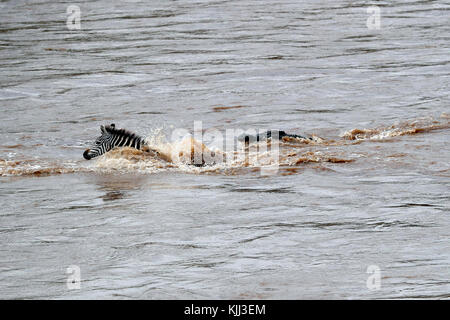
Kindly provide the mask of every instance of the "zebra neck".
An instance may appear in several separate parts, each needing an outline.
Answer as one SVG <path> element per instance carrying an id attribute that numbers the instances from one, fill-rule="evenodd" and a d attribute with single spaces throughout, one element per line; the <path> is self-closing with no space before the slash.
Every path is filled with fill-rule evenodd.
<path id="1" fill-rule="evenodd" d="M 113 138 L 113 146 L 116 147 L 131 147 L 140 150 L 142 146 L 146 145 L 145 141 L 146 140 L 141 137 L 135 134 L 124 134 L 120 135 L 117 135 L 117 136 Z"/>

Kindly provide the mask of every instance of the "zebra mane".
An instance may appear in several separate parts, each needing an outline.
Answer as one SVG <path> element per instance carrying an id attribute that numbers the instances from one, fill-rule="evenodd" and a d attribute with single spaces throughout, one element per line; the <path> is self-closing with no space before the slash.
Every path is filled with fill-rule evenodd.
<path id="1" fill-rule="evenodd" d="M 113 124 L 104 126 L 102 124 L 100 127 L 102 133 L 104 133 L 106 132 L 112 135 L 118 135 L 133 138 L 142 138 L 138 135 L 137 134 L 125 129 L 118 129 L 116 128 L 114 122 Z"/>
<path id="2" fill-rule="evenodd" d="M 129 147 L 141 150 L 141 147 L 147 144 L 144 138 L 130 131 L 123 129 L 117 129 L 113 123 L 109 125 L 101 125 L 100 128 L 102 135 L 95 140 L 95 143 L 92 149 L 86 149 L 84 153 L 83 152 L 83 157 L 87 160 L 94 158 L 103 154 L 111 150 L 116 147 Z"/>

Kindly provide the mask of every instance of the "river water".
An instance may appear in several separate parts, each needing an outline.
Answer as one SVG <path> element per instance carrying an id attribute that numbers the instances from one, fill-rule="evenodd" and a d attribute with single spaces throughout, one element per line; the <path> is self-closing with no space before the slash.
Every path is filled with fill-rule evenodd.
<path id="1" fill-rule="evenodd" d="M 61 2 L 13 0 L 0 2 L 0 136 L 0 299 L 18 299 L 337 299 L 450 298 L 450 93 L 450 5 L 442 1 L 376 1 L 380 13 L 379 28 L 372 28 L 368 1 L 268 1 L 264 0 L 96 1 Z M 275 129 L 316 138 L 312 141 L 298 140 L 272 142 L 269 151 L 256 155 L 210 143 L 205 136 L 202 141 L 210 148 L 246 158 L 200 167 L 130 149 L 117 149 L 88 162 L 81 155 L 100 134 L 99 126 L 112 123 L 146 137 L 156 149 L 184 152 L 189 146 L 172 134 L 181 128 L 202 138 L 202 133 Z M 80 7 L 80 29 L 74 29 L 67 10 L 72 4 Z M 80 288 L 73 287 L 71 270 L 80 271 Z"/>

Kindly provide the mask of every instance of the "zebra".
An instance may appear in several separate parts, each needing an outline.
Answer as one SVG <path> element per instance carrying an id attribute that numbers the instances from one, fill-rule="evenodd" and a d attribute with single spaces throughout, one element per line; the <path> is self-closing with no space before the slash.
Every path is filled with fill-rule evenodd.
<path id="1" fill-rule="evenodd" d="M 144 149 L 145 145 L 148 150 L 148 146 L 144 138 L 136 134 L 124 129 L 117 129 L 114 123 L 105 126 L 101 125 L 100 128 L 102 135 L 96 139 L 95 146 L 90 149 L 84 150 L 83 157 L 87 160 L 100 156 L 116 147 L 131 147 L 140 150 Z"/>

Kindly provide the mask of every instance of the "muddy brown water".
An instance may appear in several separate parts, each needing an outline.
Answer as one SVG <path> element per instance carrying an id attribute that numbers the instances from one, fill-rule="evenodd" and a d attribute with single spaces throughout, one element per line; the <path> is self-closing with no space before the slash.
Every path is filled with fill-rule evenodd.
<path id="1" fill-rule="evenodd" d="M 0 136 L 0 298 L 28 299 L 135 298 L 143 299 L 188 298 L 260 299 L 450 298 L 450 190 L 449 5 L 438 1 L 416 1 L 376 2 L 380 9 L 380 30 L 369 30 L 366 1 L 186 1 L 115 1 L 77 2 L 81 10 L 81 30 L 68 30 L 66 23 L 68 2 L 26 1 L 0 1 Z M 81 155 L 99 134 L 99 125 L 112 123 L 143 135 L 159 147 L 179 151 L 186 147 L 171 135 L 181 127 L 194 134 L 194 121 L 202 121 L 200 132 L 273 129 L 322 138 L 314 142 L 291 140 L 281 141 L 276 159 L 269 152 L 260 158 L 252 156 L 204 168 L 159 159 L 131 149 L 115 150 L 97 160 L 85 161 Z M 67 267 L 75 265 L 81 269 L 81 289 L 68 289 Z M 370 265 L 380 269 L 380 288 L 367 287 Z M 261 167 L 277 163 L 277 170 L 262 175 Z"/>

